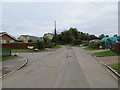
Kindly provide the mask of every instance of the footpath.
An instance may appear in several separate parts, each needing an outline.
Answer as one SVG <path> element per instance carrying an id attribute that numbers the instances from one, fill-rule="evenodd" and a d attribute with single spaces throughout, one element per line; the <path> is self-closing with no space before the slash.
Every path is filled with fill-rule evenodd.
<path id="1" fill-rule="evenodd" d="M 13 59 L 8 60 L 1 62 L 0 67 L 0 77 L 1 79 L 4 75 L 5 76 L 10 73 L 20 69 L 25 66 L 28 62 L 29 61 L 25 58 L 20 56 L 18 56 Z"/>
<path id="2" fill-rule="evenodd" d="M 120 77 L 120 74 L 116 73 L 118 72 L 114 70 L 108 65 L 117 64 L 118 64 L 118 60 L 120 57 L 120 56 L 109 56 L 101 57 L 97 57 L 93 54 L 96 53 L 105 51 L 109 51 L 107 50 L 90 50 L 89 53 L 91 53 L 93 55 L 101 62 L 110 70 L 116 75 L 119 77 Z"/>

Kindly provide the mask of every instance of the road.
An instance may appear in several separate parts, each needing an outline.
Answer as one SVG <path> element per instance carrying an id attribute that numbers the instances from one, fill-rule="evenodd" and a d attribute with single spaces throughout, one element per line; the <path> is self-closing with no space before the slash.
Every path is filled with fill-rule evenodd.
<path id="1" fill-rule="evenodd" d="M 27 66 L 18 71 L 7 76 L 3 78 L 3 85 L 2 83 L 3 88 L 118 88 L 118 81 L 114 78 L 111 75 L 105 67 L 91 55 L 86 51 L 79 47 L 63 46 L 64 47 L 55 50 L 51 50 L 35 53 L 21 53 L 18 55 L 23 56 L 29 59 L 29 62 Z"/>

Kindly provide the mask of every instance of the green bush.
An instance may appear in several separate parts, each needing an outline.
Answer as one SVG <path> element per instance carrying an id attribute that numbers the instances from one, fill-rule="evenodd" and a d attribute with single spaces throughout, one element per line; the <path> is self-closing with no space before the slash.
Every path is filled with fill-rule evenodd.
<path id="1" fill-rule="evenodd" d="M 55 43 L 48 43 L 43 46 L 46 48 L 51 48 L 56 45 L 55 44 Z"/>
<path id="2" fill-rule="evenodd" d="M 84 46 L 88 46 L 89 45 L 89 41 L 82 41 L 82 45 Z"/>
<path id="3" fill-rule="evenodd" d="M 28 42 L 34 42 L 32 40 L 28 40 Z"/>
<path id="4" fill-rule="evenodd" d="M 80 40 L 74 40 L 73 43 L 73 45 L 79 45 L 83 42 Z"/>
<path id="5" fill-rule="evenodd" d="M 89 48 L 100 48 L 101 45 L 101 48 L 104 48 L 104 42 L 102 41 L 98 41 L 96 42 L 90 42 L 89 44 Z"/>
<path id="6" fill-rule="evenodd" d="M 36 46 L 33 48 L 42 49 L 43 49 L 45 44 L 43 41 L 38 41 L 37 43 L 36 41 Z"/>

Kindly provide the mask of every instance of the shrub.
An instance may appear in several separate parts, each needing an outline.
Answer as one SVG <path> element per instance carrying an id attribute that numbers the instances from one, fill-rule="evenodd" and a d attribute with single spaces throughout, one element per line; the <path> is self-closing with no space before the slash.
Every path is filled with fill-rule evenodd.
<path id="1" fill-rule="evenodd" d="M 103 49 L 104 47 L 104 42 L 102 41 L 99 41 L 95 42 L 90 42 L 89 45 L 90 48 L 100 48 L 100 45 Z"/>
<path id="2" fill-rule="evenodd" d="M 80 40 L 74 40 L 73 43 L 73 45 L 79 45 L 83 42 Z"/>
<path id="3" fill-rule="evenodd" d="M 82 41 L 83 46 L 88 46 L 89 45 L 89 41 Z"/>
<path id="4" fill-rule="evenodd" d="M 43 41 L 39 41 L 35 44 L 37 45 L 33 48 L 43 49 L 45 44 Z"/>
<path id="5" fill-rule="evenodd" d="M 28 40 L 28 42 L 34 42 L 32 40 Z"/>
<path id="6" fill-rule="evenodd" d="M 55 43 L 46 43 L 48 44 L 44 45 L 44 48 L 52 48 L 52 46 L 55 46 Z"/>

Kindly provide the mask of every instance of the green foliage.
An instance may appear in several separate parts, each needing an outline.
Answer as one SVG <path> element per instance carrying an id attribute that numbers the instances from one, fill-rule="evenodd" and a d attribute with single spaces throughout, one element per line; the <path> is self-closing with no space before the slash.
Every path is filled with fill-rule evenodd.
<path id="1" fill-rule="evenodd" d="M 120 54 L 118 54 L 112 51 L 106 51 L 102 52 L 94 53 L 94 55 L 98 57 L 111 56 L 120 56 Z"/>
<path id="2" fill-rule="evenodd" d="M 104 45 L 104 42 L 102 41 L 98 41 L 96 42 L 90 42 L 89 45 L 90 48 L 100 48 L 101 45 L 103 49 Z"/>
<path id="3" fill-rule="evenodd" d="M 0 57 L 0 61 L 10 60 L 11 59 L 15 58 L 15 56 L 6 56 L 1 58 Z"/>
<path id="4" fill-rule="evenodd" d="M 88 46 L 89 45 L 89 41 L 82 41 L 82 45 L 84 46 Z"/>
<path id="5" fill-rule="evenodd" d="M 50 48 L 61 48 L 61 46 L 59 45 L 55 45 L 57 46 L 53 46 Z"/>
<path id="6" fill-rule="evenodd" d="M 49 39 L 50 40 L 48 36 L 45 36 L 43 39 L 45 43 L 48 43 Z"/>
<path id="7" fill-rule="evenodd" d="M 116 64 L 111 64 L 110 66 L 120 74 L 120 63 Z"/>
<path id="8" fill-rule="evenodd" d="M 56 45 L 55 44 L 55 43 L 48 43 L 43 46 L 46 48 L 51 48 Z"/>
<path id="9" fill-rule="evenodd" d="M 80 35 L 77 29 L 75 28 L 70 28 L 69 30 L 70 34 L 74 37 L 74 39 L 78 40 L 80 36 Z"/>
<path id="10" fill-rule="evenodd" d="M 33 50 L 27 49 L 12 49 L 11 52 L 33 52 Z"/>
<path id="11" fill-rule="evenodd" d="M 82 40 L 74 40 L 73 43 L 73 45 L 80 45 L 82 42 Z"/>
<path id="12" fill-rule="evenodd" d="M 90 35 L 87 33 L 80 32 L 75 28 L 71 28 L 68 30 L 66 30 L 62 32 L 58 35 L 54 36 L 52 41 L 55 43 L 60 44 L 81 44 L 81 41 L 84 40 L 88 40 L 86 41 L 97 38 L 95 35 Z"/>
<path id="13" fill-rule="evenodd" d="M 88 50 L 101 50 L 98 48 L 92 48 L 86 47 L 83 49 Z"/>
<path id="14" fill-rule="evenodd" d="M 28 42 L 34 42 L 32 40 L 28 40 Z"/>
<path id="15" fill-rule="evenodd" d="M 41 49 L 45 49 L 44 48 L 45 43 L 42 41 L 39 41 L 35 44 L 37 45 L 33 48 Z"/>

